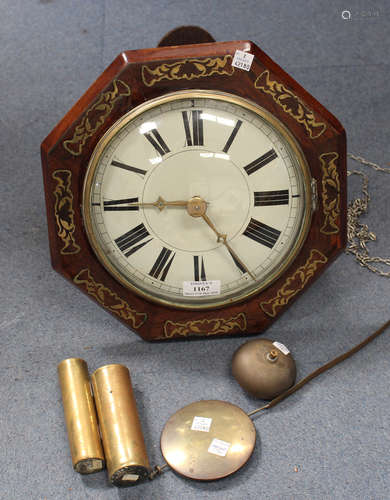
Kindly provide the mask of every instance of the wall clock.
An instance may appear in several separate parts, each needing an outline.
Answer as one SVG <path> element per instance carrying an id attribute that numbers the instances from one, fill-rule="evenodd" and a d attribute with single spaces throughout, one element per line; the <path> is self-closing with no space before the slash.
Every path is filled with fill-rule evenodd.
<path id="1" fill-rule="evenodd" d="M 51 255 L 54 268 L 100 305 L 145 339 L 152 340 L 259 333 L 279 316 L 321 273 L 342 250 L 346 241 L 346 146 L 344 129 L 331 114 L 251 41 L 197 43 L 165 46 L 166 39 L 158 48 L 123 52 L 104 72 L 43 142 L 42 155 Z M 169 43 L 189 42 L 175 31 L 170 34 Z"/>

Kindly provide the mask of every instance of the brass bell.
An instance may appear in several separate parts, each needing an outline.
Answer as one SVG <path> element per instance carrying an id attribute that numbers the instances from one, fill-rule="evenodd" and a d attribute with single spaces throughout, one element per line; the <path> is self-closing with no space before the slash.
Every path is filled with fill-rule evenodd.
<path id="1" fill-rule="evenodd" d="M 232 365 L 232 371 L 233 375 L 241 387 L 252 396 L 256 398 L 268 400 L 272 399 L 281 394 L 288 389 L 294 384 L 296 376 L 296 367 L 295 362 L 289 350 L 282 344 L 266 339 L 255 339 L 247 342 L 237 349 L 233 356 Z"/>

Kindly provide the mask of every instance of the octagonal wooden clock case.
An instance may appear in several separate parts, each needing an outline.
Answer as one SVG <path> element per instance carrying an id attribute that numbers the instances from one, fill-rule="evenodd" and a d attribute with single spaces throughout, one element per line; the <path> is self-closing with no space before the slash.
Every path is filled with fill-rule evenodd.
<path id="1" fill-rule="evenodd" d="M 321 273 L 344 248 L 346 240 L 346 143 L 344 130 L 337 119 L 255 45 L 249 41 L 186 44 L 122 52 L 59 123 L 41 145 L 52 266 L 76 287 L 146 340 L 257 334 L 271 324 Z"/>

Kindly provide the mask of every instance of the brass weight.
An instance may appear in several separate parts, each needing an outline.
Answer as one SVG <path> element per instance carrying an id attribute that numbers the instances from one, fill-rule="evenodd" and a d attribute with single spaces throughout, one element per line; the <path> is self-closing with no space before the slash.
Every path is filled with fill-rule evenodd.
<path id="1" fill-rule="evenodd" d="M 84 360 L 77 358 L 68 358 L 59 363 L 58 368 L 58 373 L 62 394 L 63 404 L 73 466 L 76 471 L 82 474 L 87 474 L 99 471 L 104 468 L 104 456 L 98 426 L 95 407 L 92 395 L 87 364 Z"/>
<path id="2" fill-rule="evenodd" d="M 118 364 L 110 364 L 97 369 L 92 376 L 92 381 L 98 416 L 106 458 L 108 473 L 110 481 L 117 486 L 136 485 L 148 476 L 150 468 L 140 421 L 137 410 L 130 377 L 129 371 L 125 366 Z"/>

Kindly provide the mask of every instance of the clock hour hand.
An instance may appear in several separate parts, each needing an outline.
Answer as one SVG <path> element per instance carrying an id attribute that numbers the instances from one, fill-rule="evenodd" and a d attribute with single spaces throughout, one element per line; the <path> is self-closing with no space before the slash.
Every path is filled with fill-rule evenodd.
<path id="1" fill-rule="evenodd" d="M 219 232 L 214 225 L 207 215 L 204 213 L 200 215 L 203 219 L 215 233 L 217 236 L 217 241 L 223 243 L 229 252 L 236 264 L 243 272 L 247 272 L 252 279 L 257 280 L 253 273 L 250 271 L 239 257 L 236 252 L 232 249 L 230 245 L 227 241 L 227 235 Z"/>
<path id="2" fill-rule="evenodd" d="M 168 201 L 164 200 L 160 195 L 156 202 L 136 202 L 130 203 L 126 206 L 132 207 L 131 206 L 143 208 L 155 207 L 159 209 L 161 212 L 165 207 L 172 206 L 187 208 L 188 201 L 180 200 L 172 201 Z"/>
<path id="3" fill-rule="evenodd" d="M 135 207 L 144 208 L 155 207 L 162 211 L 166 207 L 177 207 L 186 208 L 190 215 L 195 216 L 200 216 L 200 212 L 206 209 L 207 203 L 198 196 L 193 197 L 189 201 L 183 200 L 166 201 L 162 196 L 159 196 L 156 202 L 135 202 L 127 203 L 126 207 Z"/>

